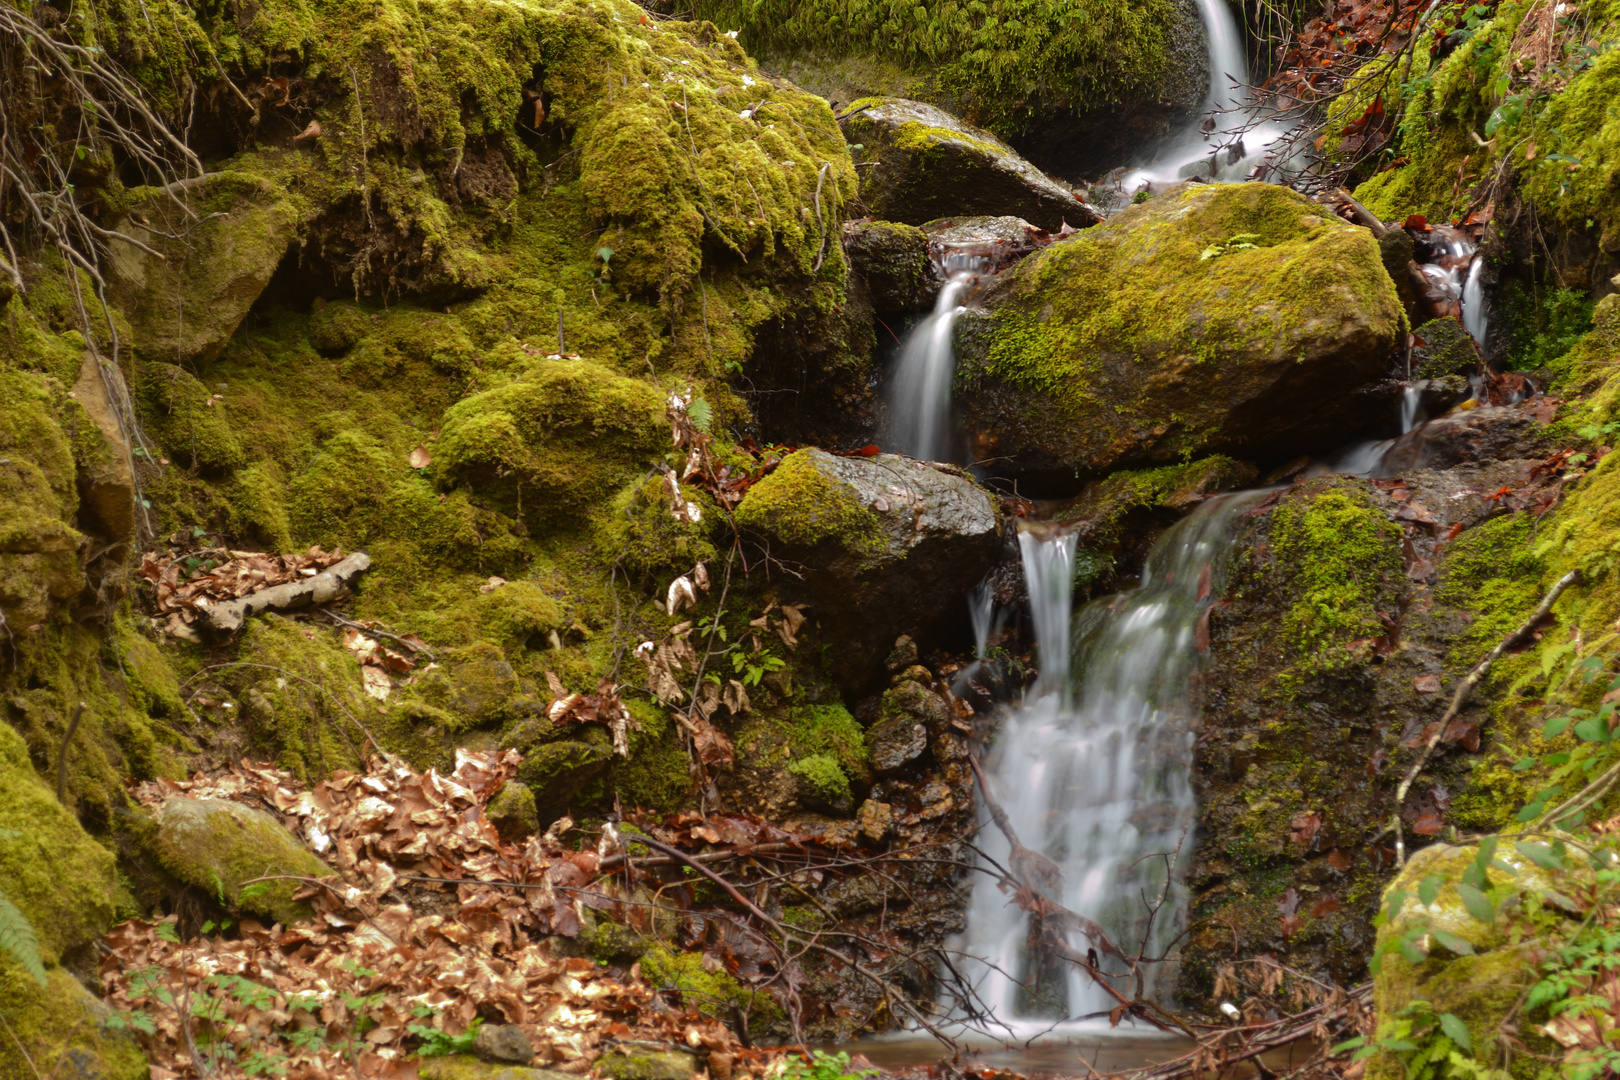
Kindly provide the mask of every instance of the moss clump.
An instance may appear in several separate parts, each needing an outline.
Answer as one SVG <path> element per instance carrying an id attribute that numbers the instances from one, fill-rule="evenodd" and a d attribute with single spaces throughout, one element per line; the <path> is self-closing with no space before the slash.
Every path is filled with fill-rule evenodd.
<path id="1" fill-rule="evenodd" d="M 885 221 L 871 221 L 846 225 L 844 235 L 845 248 L 853 269 L 865 283 L 869 300 L 875 310 L 910 312 L 922 307 L 922 298 L 929 271 L 926 234 L 915 226 Z"/>
<path id="2" fill-rule="evenodd" d="M 754 991 L 723 971 L 708 971 L 701 954 L 675 952 L 661 945 L 653 945 L 641 957 L 642 975 L 655 988 L 679 990 L 700 1012 L 730 1020 L 733 1006 L 743 1010 L 748 1017 L 748 1026 L 751 1033 L 760 1033 L 784 1017 L 783 1009 L 769 993 Z"/>
<path id="3" fill-rule="evenodd" d="M 1166 466 L 1153 469 L 1118 471 L 1088 486 L 1077 499 L 1054 516 L 1058 522 L 1084 522 L 1087 549 L 1098 549 L 1117 541 L 1120 527 L 1131 511 L 1164 508 L 1175 511 L 1185 510 L 1203 496 L 1216 492 L 1234 489 L 1253 482 L 1257 474 L 1254 466 L 1223 455 L 1215 455 L 1192 463 Z"/>
<path id="4" fill-rule="evenodd" d="M 796 759 L 788 765 L 788 771 L 804 780 L 817 800 L 830 806 L 849 806 L 851 798 L 850 782 L 834 755 L 822 753 Z"/>
<path id="5" fill-rule="evenodd" d="M 526 649 L 550 649 L 553 640 L 569 625 L 563 605 L 533 580 L 515 580 L 485 593 L 476 593 L 456 606 L 440 624 L 439 639 L 442 644 L 471 644 L 480 640 L 497 645 L 509 655 L 515 655 Z"/>
<path id="6" fill-rule="evenodd" d="M 801 450 L 788 455 L 772 473 L 751 488 L 737 508 L 735 518 L 738 524 L 768 531 L 792 547 L 808 548 L 825 543 L 838 545 L 858 554 L 875 554 L 882 546 L 881 518 L 861 503 L 844 483 L 821 468 L 819 459 L 831 457 L 820 450 Z"/>
<path id="7" fill-rule="evenodd" d="M 173 365 L 153 363 L 142 366 L 142 378 L 138 389 L 148 432 L 169 456 L 185 464 L 206 472 L 226 471 L 245 463 L 246 455 L 233 427 L 225 394 L 214 394 L 186 370 Z"/>
<path id="8" fill-rule="evenodd" d="M 719 507 L 706 491 L 686 485 L 679 486 L 682 505 L 689 503 L 698 508 L 697 522 L 684 512 L 678 519 L 673 512 L 667 479 L 657 472 L 625 486 L 598 517 L 598 542 L 604 551 L 615 552 L 623 569 L 632 575 L 657 578 L 685 572 L 698 562 L 710 563 L 717 557 L 714 539 L 724 520 Z"/>
<path id="9" fill-rule="evenodd" d="M 1382 593 L 1398 585 L 1403 566 L 1400 535 L 1360 489 L 1350 484 L 1334 484 L 1326 490 L 1289 497 L 1272 512 L 1271 541 L 1275 557 L 1285 570 L 1292 599 L 1281 628 L 1297 658 L 1295 671 L 1333 670 L 1350 662 L 1343 645 L 1352 639 L 1382 636 L 1384 629 L 1378 615 Z"/>
<path id="10" fill-rule="evenodd" d="M 1250 421 L 1241 432 L 1222 428 L 1239 409 L 1245 417 L 1299 412 L 1298 368 L 1307 363 L 1315 374 L 1310 390 L 1328 410 L 1355 385 L 1377 376 L 1406 319 L 1370 232 L 1345 224 L 1291 191 L 1269 184 L 1234 185 L 1181 185 L 1021 262 L 990 297 L 991 312 L 959 319 L 957 398 L 966 404 L 968 425 L 987 453 L 1016 453 L 1051 467 L 1098 473 L 1122 463 L 1181 460 L 1225 446 L 1265 441 L 1269 433 Z M 1201 253 L 1236 236 L 1252 236 L 1252 247 L 1204 260 Z M 1266 405 L 1279 386 L 1290 386 L 1287 404 Z"/>
<path id="11" fill-rule="evenodd" d="M 448 410 L 438 444 L 437 471 L 446 483 L 469 483 L 483 496 L 497 499 L 507 510 L 536 524 L 579 515 L 594 502 L 607 498 L 631 470 L 644 467 L 667 443 L 662 394 L 650 384 L 617 376 L 603 368 L 581 361 L 542 362 L 523 377 L 460 402 Z"/>

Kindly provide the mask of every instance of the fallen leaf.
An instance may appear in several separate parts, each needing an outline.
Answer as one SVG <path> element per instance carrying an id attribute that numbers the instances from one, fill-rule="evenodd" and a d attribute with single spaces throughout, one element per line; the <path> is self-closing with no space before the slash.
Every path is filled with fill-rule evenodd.
<path id="1" fill-rule="evenodd" d="M 431 454 L 420 444 L 408 454 L 408 463 L 412 469 L 423 469 L 430 465 L 432 460 Z"/>
<path id="2" fill-rule="evenodd" d="M 1427 674 L 1416 677 L 1413 681 L 1414 690 L 1420 694 L 1433 694 L 1441 691 L 1441 681 L 1438 675 L 1432 674 Z"/>
<path id="3" fill-rule="evenodd" d="M 490 576 L 484 585 L 479 586 L 479 592 L 482 594 L 488 594 L 503 586 L 507 583 L 506 579 L 496 576 Z"/>
<path id="4" fill-rule="evenodd" d="M 321 137 L 324 133 L 322 128 L 318 120 L 311 120 L 299 135 L 294 137 L 294 141 L 302 141 L 308 139 L 316 139 Z"/>
<path id="5" fill-rule="evenodd" d="M 1328 855 L 1328 864 L 1336 871 L 1340 873 L 1348 872 L 1352 864 L 1352 857 L 1349 852 L 1341 848 L 1332 848 Z"/>
<path id="6" fill-rule="evenodd" d="M 1312 812 L 1306 812 L 1295 816 L 1291 822 L 1290 841 L 1296 843 L 1310 843 L 1320 830 L 1322 823 L 1322 818 L 1319 814 Z"/>

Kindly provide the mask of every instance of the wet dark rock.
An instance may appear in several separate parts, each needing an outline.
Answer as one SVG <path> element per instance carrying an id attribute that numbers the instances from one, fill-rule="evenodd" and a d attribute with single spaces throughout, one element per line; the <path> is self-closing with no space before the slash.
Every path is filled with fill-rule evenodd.
<path id="1" fill-rule="evenodd" d="M 843 227 L 844 245 L 852 273 L 852 286 L 865 289 L 865 296 L 872 309 L 881 312 L 913 312 L 926 310 L 932 306 L 938 287 L 928 260 L 928 236 L 916 226 L 886 221 L 863 220 L 844 223 Z"/>
<path id="2" fill-rule="evenodd" d="M 1477 373 L 1480 366 L 1480 353 L 1471 337 L 1458 319 L 1447 317 L 1429 321 L 1413 330 L 1414 341 L 1411 358 L 1411 370 L 1413 378 L 1436 379 L 1446 376 L 1466 376 Z"/>
<path id="3" fill-rule="evenodd" d="M 515 747 L 524 755 L 517 777 L 534 793 L 536 819 L 542 828 L 567 814 L 575 798 L 606 771 L 612 759 L 612 745 L 606 730 L 599 725 L 585 725 L 574 729 L 574 738 L 551 742 L 539 742 L 537 736 L 544 735 L 537 727 L 526 725 L 501 745 Z"/>
<path id="4" fill-rule="evenodd" d="M 475 1056 L 485 1061 L 521 1065 L 527 1065 L 534 1057 L 534 1050 L 522 1028 L 509 1024 L 486 1024 L 480 1028 L 475 1038 L 473 1048 Z"/>
<path id="5" fill-rule="evenodd" d="M 919 654 L 915 641 L 908 635 L 901 635 L 896 641 L 885 662 L 885 667 L 891 672 L 899 672 L 917 663 Z"/>
<path id="6" fill-rule="evenodd" d="M 772 555 L 802 564 L 820 639 L 836 646 L 828 654 L 829 673 L 846 691 L 859 691 L 881 676 L 883 661 L 898 633 L 937 629 L 941 618 L 960 609 L 961 597 L 993 564 L 1000 546 L 998 505 L 963 471 L 888 454 L 871 457 L 843 457 L 809 448 L 789 455 L 777 470 L 752 487 L 735 514 L 738 523 L 770 538 Z"/>
<path id="7" fill-rule="evenodd" d="M 895 772 L 916 761 L 928 751 L 928 730 L 925 724 L 910 714 L 902 714 L 879 722 L 867 731 L 866 740 L 873 769 L 880 774 Z"/>
<path id="8" fill-rule="evenodd" d="M 1467 400 L 1473 391 L 1467 378 L 1461 375 L 1448 375 L 1426 381 L 1420 390 L 1422 410 L 1426 416 L 1441 416 L 1455 406 Z"/>
<path id="9" fill-rule="evenodd" d="M 1370 232 L 1336 219 L 1294 192 L 1269 184 L 1207 185 L 1179 184 L 1094 228 L 1048 246 L 998 277 L 980 304 L 957 321 L 957 394 L 976 460 L 992 460 L 996 472 L 1074 487 L 1076 479 L 1212 453 L 1278 459 L 1343 440 L 1346 433 L 1385 419 L 1388 398 L 1364 392 L 1383 378 L 1401 331 L 1401 306 Z"/>
<path id="10" fill-rule="evenodd" d="M 869 799 L 862 803 L 857 812 L 857 817 L 861 834 L 874 843 L 881 843 L 887 839 L 893 828 L 893 815 L 892 808 L 889 804 Z"/>
<path id="11" fill-rule="evenodd" d="M 875 216 L 916 225 L 951 215 L 1015 215 L 1054 232 L 1065 222 L 1076 228 L 1100 221 L 1098 212 L 1077 198 L 1070 188 L 1044 174 L 1001 140 L 932 105 L 901 98 L 876 98 L 864 103 L 840 122 L 848 142 L 864 148 L 855 152 L 861 180 L 861 199 Z"/>
<path id="12" fill-rule="evenodd" d="M 1533 400 L 1518 405 L 1482 407 L 1455 412 L 1432 421 L 1399 438 L 1384 457 L 1383 471 L 1397 473 L 1419 468 L 1442 469 L 1466 462 L 1515 460 L 1544 457 L 1554 449 L 1553 441 L 1544 433 L 1548 414 Z"/>

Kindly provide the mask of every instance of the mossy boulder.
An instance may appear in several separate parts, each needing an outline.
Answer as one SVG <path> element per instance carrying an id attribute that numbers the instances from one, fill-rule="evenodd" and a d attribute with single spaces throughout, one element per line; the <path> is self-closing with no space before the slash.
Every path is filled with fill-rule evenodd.
<path id="1" fill-rule="evenodd" d="M 562 518 L 577 517 L 594 503 L 607 497 L 669 444 L 663 395 L 651 383 L 625 378 L 584 360 L 542 361 L 522 377 L 459 402 L 448 410 L 436 449 L 436 470 L 446 484 L 465 484 L 540 528 Z"/>
<path id="2" fill-rule="evenodd" d="M 850 263 L 852 281 L 860 283 L 872 308 L 881 312 L 913 312 L 925 309 L 931 304 L 931 273 L 927 251 L 928 237 L 914 225 L 885 221 L 869 220 L 845 223 L 843 227 L 844 248 Z"/>
<path id="3" fill-rule="evenodd" d="M 856 103 L 841 122 L 848 142 L 863 147 L 855 153 L 861 176 L 860 196 L 872 215 L 917 226 L 931 220 L 958 215 L 1016 216 L 1055 232 L 1065 221 L 1076 228 L 1099 220 L 1096 210 L 1078 199 L 1070 188 L 1044 174 L 998 138 L 932 105 L 901 98 L 869 98 Z"/>
<path id="4" fill-rule="evenodd" d="M 1417 999 L 1427 1001 L 1435 1014 L 1452 1013 L 1467 1025 L 1474 1046 L 1484 1057 L 1495 1044 L 1499 1031 L 1520 1007 L 1522 994 L 1540 979 L 1533 946 L 1504 934 L 1501 921 L 1492 927 L 1470 915 L 1457 889 L 1464 870 L 1478 858 L 1478 845 L 1436 844 L 1415 852 L 1385 891 L 1404 890 L 1408 895 L 1397 916 L 1378 929 L 1379 951 L 1387 947 L 1374 982 L 1374 1005 L 1380 1024 L 1390 1020 Z M 1494 869 L 1488 872 L 1487 898 L 1496 906 L 1516 889 L 1553 887 L 1545 874 L 1504 845 L 1496 858 L 1517 871 L 1513 875 Z M 1458 936 L 1475 948 L 1475 955 L 1456 955 L 1436 944 L 1422 961 L 1414 964 L 1390 945 L 1419 923 Z M 1406 1073 L 1396 1055 L 1385 1052 L 1370 1060 L 1366 1075 L 1373 1080 L 1400 1080 Z M 1529 1039 L 1533 1050 L 1545 1053 L 1556 1048 L 1530 1024 L 1519 1024 L 1520 1035 Z M 1420 883 L 1433 876 L 1443 881 L 1433 903 L 1424 905 L 1418 897 Z"/>
<path id="5" fill-rule="evenodd" d="M 170 458 L 205 471 L 223 472 L 245 464 L 247 457 L 229 413 L 228 394 L 213 392 L 188 371 L 171 364 L 154 362 L 141 365 L 138 394 L 147 431 Z"/>
<path id="6" fill-rule="evenodd" d="M 7 403 L 0 411 L 0 565 L 0 614 L 12 628 L 25 628 L 43 620 L 55 606 L 75 596 L 84 586 L 81 550 L 85 540 L 74 524 L 79 505 L 73 443 L 56 418 L 64 403 L 60 385 L 34 373 L 0 370 L 0 401 Z"/>
<path id="7" fill-rule="evenodd" d="M 603 1054 L 595 1064 L 597 1071 L 613 1080 L 689 1080 L 697 1071 L 696 1060 L 691 1053 L 677 1050 L 659 1051 L 625 1047 L 613 1049 Z"/>
<path id="8" fill-rule="evenodd" d="M 979 311 L 966 313 L 957 323 L 957 396 L 978 459 L 999 458 L 1008 473 L 1085 476 L 1207 453 L 1288 454 L 1335 440 L 1385 415 L 1389 401 L 1363 391 L 1383 375 L 1406 323 L 1371 232 L 1342 222 L 1287 188 L 1264 184 L 1212 185 L 1186 183 L 1125 210 L 1104 224 L 1039 251 L 996 280 Z"/>
<path id="9" fill-rule="evenodd" d="M 0 893 L 21 912 L 34 930 L 47 985 L 43 985 L 8 953 L 0 953 L 0 1012 L 29 1057 L 22 1058 L 12 1037 L 0 1041 L 0 1080 L 33 1080 L 64 1062 L 81 1063 L 82 1074 L 118 1080 L 145 1076 L 145 1059 L 132 1039 L 104 1027 L 109 1012 L 58 964 L 112 926 L 117 904 L 117 877 L 113 854 L 96 843 L 35 773 L 23 738 L 8 725 L 0 722 Z"/>
<path id="10" fill-rule="evenodd" d="M 111 1027 L 112 1011 L 64 969 L 51 968 L 44 988 L 10 959 L 0 959 L 0 1015 L 5 1018 L 10 1034 L 0 1045 L 0 1080 L 37 1080 L 41 1077 L 59 1076 L 85 1080 L 146 1080 L 150 1074 L 147 1060 L 131 1029 Z"/>
<path id="11" fill-rule="evenodd" d="M 163 866 L 180 880 L 237 909 L 266 916 L 285 926 L 311 918 L 309 905 L 292 897 L 303 885 L 293 880 L 266 880 L 244 894 L 244 884 L 271 875 L 321 877 L 334 873 L 267 812 L 228 800 L 175 797 L 169 799 L 158 812 L 154 852 Z"/>
<path id="12" fill-rule="evenodd" d="M 1476 374 L 1480 368 L 1481 358 L 1478 348 L 1460 321 L 1450 316 L 1426 322 L 1415 329 L 1411 360 L 1411 370 L 1414 377 L 1424 379 L 1438 379 L 1450 376 L 1465 376 Z"/>
<path id="13" fill-rule="evenodd" d="M 530 742 L 534 736 L 544 737 L 550 733 L 535 729 L 550 726 L 549 721 L 542 720 L 519 726 L 514 736 L 502 741 L 504 745 L 516 745 L 524 757 L 517 776 L 532 791 L 537 819 L 542 828 L 568 814 L 588 787 L 607 772 L 613 753 L 611 742 L 604 728 L 599 725 L 586 725 L 575 730 L 574 737 L 552 742 Z"/>
<path id="14" fill-rule="evenodd" d="M 572 1075 L 553 1070 L 495 1062 L 486 1062 L 469 1055 L 446 1055 L 422 1059 L 417 1071 L 421 1080 L 566 1080 Z"/>
<path id="15" fill-rule="evenodd" d="M 226 172 L 174 191 L 140 189 L 116 231 L 141 238 L 144 248 L 117 238 L 110 240 L 107 264 L 112 296 L 129 319 L 137 352 L 146 359 L 178 365 L 217 356 L 269 283 L 296 235 L 297 214 L 290 202 L 270 191 L 262 180 Z"/>
<path id="16" fill-rule="evenodd" d="M 735 512 L 736 523 L 770 537 L 775 552 L 804 563 L 821 639 L 834 645 L 827 659 L 835 679 L 847 689 L 862 686 L 880 673 L 883 658 L 897 635 L 932 627 L 989 568 L 1000 546 L 1000 521 L 996 503 L 966 473 L 894 455 L 843 458 L 815 448 L 791 453 L 774 472 L 752 487 Z"/>
<path id="17" fill-rule="evenodd" d="M 22 912 L 37 932 L 42 960 L 49 965 L 104 932 L 115 920 L 116 880 L 113 854 L 94 841 L 35 773 L 23 738 L 8 725 L 0 722 L 0 891 Z"/>

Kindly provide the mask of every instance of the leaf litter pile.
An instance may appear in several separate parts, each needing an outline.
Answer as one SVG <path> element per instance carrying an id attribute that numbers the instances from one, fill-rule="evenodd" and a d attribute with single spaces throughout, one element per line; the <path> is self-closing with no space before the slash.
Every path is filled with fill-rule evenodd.
<path id="1" fill-rule="evenodd" d="M 346 558 L 341 548 L 329 553 L 315 545 L 301 554 L 277 555 L 212 547 L 193 550 L 173 550 L 175 540 L 185 537 L 178 533 L 167 553 L 146 552 L 139 573 L 155 590 L 155 607 L 160 616 L 167 616 L 161 626 L 165 633 L 187 640 L 195 640 L 201 612 L 218 603 L 238 599 L 266 588 L 312 577 Z"/>
<path id="2" fill-rule="evenodd" d="M 279 768 L 245 762 L 215 775 L 134 785 L 134 798 L 154 809 L 175 796 L 234 801 L 270 811 L 337 873 L 303 880 L 298 895 L 313 911 L 312 921 L 284 927 L 245 918 L 224 932 L 207 922 L 201 935 L 183 940 L 174 916 L 158 922 L 130 920 L 107 934 L 100 975 L 117 1023 L 134 1030 L 151 1060 L 153 1080 L 208 1076 L 275 1075 L 291 1078 L 415 1077 L 420 1054 L 467 1048 L 479 1023 L 515 1024 L 528 1037 L 537 1067 L 584 1075 L 603 1052 L 618 1043 L 679 1045 L 706 1061 L 712 1075 L 747 1076 L 773 1069 L 773 1055 L 744 1048 L 727 1026 L 646 985 L 636 964 L 626 971 L 563 954 L 557 938 L 577 937 L 593 909 L 613 916 L 647 906 L 648 891 L 625 885 L 625 874 L 601 878 L 602 862 L 626 862 L 611 826 L 596 851 L 568 850 L 560 838 L 574 827 L 567 818 L 518 846 L 504 843 L 484 813 L 488 802 L 518 767 L 518 753 L 459 753 L 453 774 L 418 773 L 397 759 L 374 758 L 365 774 L 340 772 L 308 789 Z M 738 943 L 735 953 L 758 953 L 757 942 Z M 670 839 L 689 839 L 691 830 L 676 829 Z"/>

